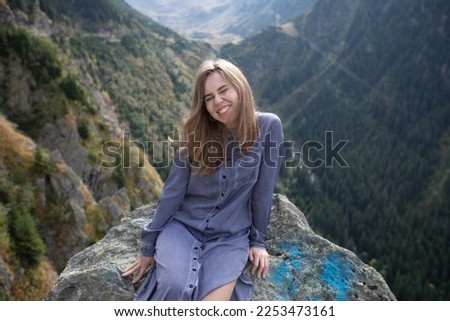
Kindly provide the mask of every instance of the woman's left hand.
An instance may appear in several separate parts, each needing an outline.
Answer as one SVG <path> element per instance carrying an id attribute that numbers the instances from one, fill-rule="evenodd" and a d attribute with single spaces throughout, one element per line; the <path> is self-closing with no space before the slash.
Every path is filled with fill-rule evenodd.
<path id="1" fill-rule="evenodd" d="M 259 277 L 263 276 L 261 277 L 265 278 L 266 277 L 269 270 L 269 256 L 267 252 L 264 248 L 253 247 L 249 249 L 249 255 L 248 255 L 250 262 L 253 264 L 252 273 L 253 274 L 257 273 L 255 274 Z"/>

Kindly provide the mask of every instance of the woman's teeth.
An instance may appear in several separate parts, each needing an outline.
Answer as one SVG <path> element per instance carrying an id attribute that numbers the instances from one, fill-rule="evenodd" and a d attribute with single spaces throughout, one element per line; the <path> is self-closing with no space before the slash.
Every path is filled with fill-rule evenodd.
<path id="1" fill-rule="evenodd" d="M 225 106 L 227 107 L 224 107 L 218 110 L 218 113 L 221 114 L 222 114 L 229 110 L 230 106 Z"/>

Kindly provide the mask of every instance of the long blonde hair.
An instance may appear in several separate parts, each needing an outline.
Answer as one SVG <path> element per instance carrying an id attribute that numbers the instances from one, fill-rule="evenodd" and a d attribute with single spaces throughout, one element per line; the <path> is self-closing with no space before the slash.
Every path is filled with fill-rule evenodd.
<path id="1" fill-rule="evenodd" d="M 253 145 L 259 133 L 256 110 L 253 94 L 250 85 L 240 69 L 233 64 L 223 59 L 207 60 L 203 62 L 197 72 L 189 117 L 185 123 L 182 134 L 183 147 L 193 172 L 202 175 L 209 175 L 214 173 L 224 159 L 226 153 L 225 149 L 228 142 L 228 135 L 229 131 L 224 124 L 212 118 L 207 110 L 204 98 L 205 92 L 205 82 L 207 77 L 214 72 L 218 72 L 231 83 L 238 93 L 238 107 L 236 116 L 231 125 L 235 134 L 234 140 L 238 140 L 241 154 L 245 155 Z"/>

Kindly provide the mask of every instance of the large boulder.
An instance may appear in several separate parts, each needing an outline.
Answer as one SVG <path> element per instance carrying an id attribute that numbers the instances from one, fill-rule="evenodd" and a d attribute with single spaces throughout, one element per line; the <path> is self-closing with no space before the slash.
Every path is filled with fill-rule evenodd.
<path id="1" fill-rule="evenodd" d="M 382 277 L 376 270 L 362 262 L 355 254 L 315 234 L 309 226 L 305 216 L 285 196 L 274 194 L 272 212 L 267 239 L 267 249 L 270 255 L 271 267 L 267 279 L 251 278 L 255 286 L 253 300 L 290 300 L 294 301 L 319 300 L 397 300 Z M 157 205 L 153 204 L 138 208 L 122 220 L 121 224 L 111 229 L 103 239 L 72 257 L 68 262 L 66 268 L 60 275 L 54 287 L 47 295 L 46 300 L 99 300 L 120 301 L 133 300 L 137 286 L 131 283 L 131 278 L 123 278 L 120 273 L 138 257 L 141 229 L 151 218 Z"/>

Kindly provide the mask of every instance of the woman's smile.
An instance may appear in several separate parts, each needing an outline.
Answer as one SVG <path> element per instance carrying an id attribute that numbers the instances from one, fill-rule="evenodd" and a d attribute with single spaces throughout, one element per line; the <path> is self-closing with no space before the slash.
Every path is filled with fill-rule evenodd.
<path id="1" fill-rule="evenodd" d="M 227 79 L 224 78 L 218 71 L 212 73 L 206 78 L 205 85 L 205 92 L 204 99 L 208 113 L 210 114 L 212 118 L 222 123 L 229 128 L 232 124 L 237 111 L 238 105 L 238 92 Z"/>

